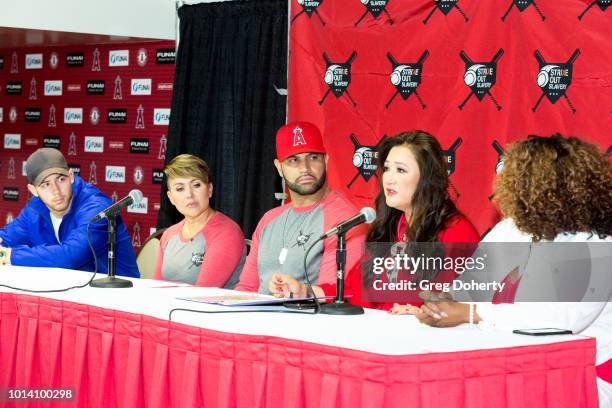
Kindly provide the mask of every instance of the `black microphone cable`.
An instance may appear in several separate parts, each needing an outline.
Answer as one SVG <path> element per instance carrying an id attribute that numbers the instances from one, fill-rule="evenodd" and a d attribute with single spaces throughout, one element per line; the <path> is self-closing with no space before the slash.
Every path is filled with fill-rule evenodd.
<path id="1" fill-rule="evenodd" d="M 98 269 L 98 265 L 96 253 L 90 238 L 89 229 L 93 219 L 88 222 L 86 229 L 86 237 L 88 244 L 90 250 L 93 256 L 94 262 L 94 271 L 90 279 L 84 284 L 61 289 L 43 290 L 37 290 L 15 287 L 9 285 L 1 284 L 0 283 L 0 287 L 3 287 L 14 290 L 31 293 L 50 293 L 65 292 L 74 289 L 83 288 L 89 285 L 94 279 L 97 273 Z"/>

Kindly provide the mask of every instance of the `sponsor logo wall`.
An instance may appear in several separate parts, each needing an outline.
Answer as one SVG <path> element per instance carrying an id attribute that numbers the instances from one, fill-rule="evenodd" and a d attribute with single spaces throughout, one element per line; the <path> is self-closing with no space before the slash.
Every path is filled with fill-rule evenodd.
<path id="1" fill-rule="evenodd" d="M 116 44 L 106 46 L 76 46 L 12 49 L 0 49 L 0 139 L 0 187 L 4 191 L 0 208 L 0 227 L 17 214 L 28 200 L 24 167 L 25 160 L 36 148 L 49 147 L 61 150 L 73 171 L 86 181 L 94 184 L 109 197 L 122 198 L 133 188 L 141 189 L 145 197 L 144 202 L 121 215 L 136 245 L 145 241 L 147 232 L 156 225 L 158 208 L 167 141 L 175 58 L 173 42 L 164 41 L 155 43 Z"/>
<path id="2" fill-rule="evenodd" d="M 586 1 L 575 7 L 556 7 L 554 3 L 524 1 L 416 0 L 312 1 L 290 0 L 290 44 L 288 86 L 288 120 L 312 120 L 329 139 L 327 145 L 331 158 L 327 173 L 329 184 L 351 197 L 358 206 L 372 206 L 379 184 L 375 153 L 380 141 L 406 130 L 421 129 L 437 136 L 446 157 L 451 184 L 449 194 L 482 233 L 499 219 L 491 192 L 495 170 L 507 145 L 530 134 L 549 136 L 555 132 L 579 136 L 598 144 L 603 152 L 609 147 L 612 133 L 612 88 L 602 81 L 612 70 L 612 42 L 602 40 L 609 32 L 612 9 L 607 1 Z"/>

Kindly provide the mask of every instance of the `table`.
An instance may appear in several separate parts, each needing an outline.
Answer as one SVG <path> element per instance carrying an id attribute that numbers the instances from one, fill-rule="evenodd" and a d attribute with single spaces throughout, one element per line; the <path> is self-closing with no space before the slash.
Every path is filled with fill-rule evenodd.
<path id="1" fill-rule="evenodd" d="M 185 407 L 277 407 L 400 407 L 598 407 L 595 377 L 595 340 L 579 336 L 530 337 L 499 331 L 484 331 L 466 326 L 449 329 L 422 327 L 413 316 L 393 316 L 381 311 L 369 310 L 362 316 L 301 315 L 276 313 L 218 314 L 176 313 L 168 320 L 169 310 L 179 307 L 213 311 L 227 308 L 177 300 L 181 296 L 212 295 L 228 292 L 221 289 L 180 286 L 159 281 L 133 279 L 134 289 L 101 289 L 89 287 L 53 294 L 27 294 L 0 287 L 0 387 L 72 386 L 76 391 L 76 401 L 52 406 Z M 0 267 L 0 283 L 35 289 L 59 288 L 88 280 L 89 274 L 77 271 L 43 268 Z"/>

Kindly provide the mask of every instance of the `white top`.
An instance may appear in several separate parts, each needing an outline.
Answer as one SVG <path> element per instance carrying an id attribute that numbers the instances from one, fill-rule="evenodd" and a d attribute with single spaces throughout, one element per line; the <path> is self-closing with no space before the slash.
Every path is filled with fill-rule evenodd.
<path id="1" fill-rule="evenodd" d="M 575 333 L 597 338 L 597 352 L 596 359 L 598 366 L 612 358 L 612 302 L 522 302 L 512 304 L 477 303 L 477 313 L 485 323 L 484 326 L 493 326 L 497 329 L 509 331 L 519 328 L 543 328 L 548 327 L 570 329 Z M 482 242 L 531 242 L 533 237 L 518 230 L 512 219 L 505 219 L 496 225 L 484 238 Z M 581 233 L 574 234 L 559 234 L 552 242 L 612 242 L 612 236 L 601 239 L 595 234 Z M 600 404 L 603 408 L 612 406 L 612 385 L 599 380 Z M 609 264 L 611 245 L 593 245 L 589 246 L 592 256 L 606 259 Z M 612 280 L 612 269 L 608 269 L 609 275 Z"/>
<path id="2" fill-rule="evenodd" d="M 61 244 L 59 237 L 59 230 L 63 217 L 57 217 L 52 213 L 50 213 L 51 220 L 56 238 L 59 244 L 60 242 Z"/>

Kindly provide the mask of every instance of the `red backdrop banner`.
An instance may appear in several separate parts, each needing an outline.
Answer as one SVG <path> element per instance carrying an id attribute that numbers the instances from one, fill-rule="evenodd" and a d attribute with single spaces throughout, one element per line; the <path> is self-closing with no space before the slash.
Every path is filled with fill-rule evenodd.
<path id="1" fill-rule="evenodd" d="M 94 184 L 114 200 L 125 196 L 134 188 L 141 190 L 145 198 L 142 205 L 129 207 L 123 218 L 137 249 L 156 224 L 167 137 L 174 73 L 174 41 L 10 49 L 0 49 L 0 136 L 4 140 L 0 150 L 0 183 L 3 193 L 0 209 L 0 226 L 15 218 L 28 199 L 27 180 L 23 171 L 23 163 L 33 151 L 41 147 L 53 147 L 61 150 L 70 165 L 84 180 Z"/>
<path id="2" fill-rule="evenodd" d="M 381 139 L 404 130 L 419 129 L 435 134 L 446 152 L 453 192 L 458 205 L 483 234 L 499 217 L 492 202 L 492 185 L 498 160 L 507 144 L 530 134 L 547 135 L 557 132 L 579 136 L 609 151 L 612 137 L 612 9 L 610 0 L 587 1 L 575 0 L 542 1 L 514 0 L 481 1 L 477 0 L 345 0 L 341 1 L 291 0 L 288 120 L 309 120 L 319 125 L 324 133 L 330 156 L 328 175 L 331 186 L 351 195 L 359 205 L 371 205 L 377 189 L 374 150 Z"/>

